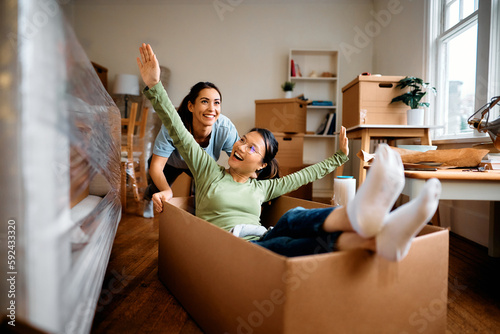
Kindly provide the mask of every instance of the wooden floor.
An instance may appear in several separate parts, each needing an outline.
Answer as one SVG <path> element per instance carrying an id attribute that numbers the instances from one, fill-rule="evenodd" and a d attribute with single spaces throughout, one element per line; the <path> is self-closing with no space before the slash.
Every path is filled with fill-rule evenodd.
<path id="1" fill-rule="evenodd" d="M 159 280 L 157 274 L 158 220 L 141 218 L 131 199 L 129 209 L 123 216 L 118 229 L 94 319 L 92 333 L 202 333 L 201 330 Z M 448 309 L 448 333 L 500 333 L 500 259 L 488 257 L 486 248 L 451 233 L 450 238 L 450 255 Z"/>

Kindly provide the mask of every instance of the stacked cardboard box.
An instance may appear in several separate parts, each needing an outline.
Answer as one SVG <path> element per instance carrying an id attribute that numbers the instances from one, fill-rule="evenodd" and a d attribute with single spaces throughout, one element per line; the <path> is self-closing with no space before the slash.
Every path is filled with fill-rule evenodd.
<path id="1" fill-rule="evenodd" d="M 306 123 L 307 109 L 306 102 L 297 98 L 293 98 L 291 99 L 279 99 L 257 100 L 255 102 L 256 106 L 255 123 L 256 126 L 262 128 L 266 128 L 273 132 L 282 133 L 306 133 Z"/>
<path id="2" fill-rule="evenodd" d="M 307 111 L 306 102 L 296 97 L 291 99 L 281 99 L 259 100 L 255 101 L 256 106 L 255 123 L 256 127 L 265 128 L 273 132 L 279 144 L 279 150 L 276 157 L 280 166 L 280 175 L 284 176 L 297 171 L 305 167 L 303 163 L 303 157 L 304 135 L 306 131 L 306 121 Z M 302 187 L 289 195 L 299 198 L 312 200 L 312 183 Z"/>

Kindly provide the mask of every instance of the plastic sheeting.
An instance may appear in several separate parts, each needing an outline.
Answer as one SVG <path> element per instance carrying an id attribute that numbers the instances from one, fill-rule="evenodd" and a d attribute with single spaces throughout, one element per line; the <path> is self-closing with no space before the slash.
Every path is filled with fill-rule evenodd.
<path id="1" fill-rule="evenodd" d="M 0 24 L 2 36 L 8 36 L 8 40 L 2 43 L 3 54 L 0 77 L 4 98 L 8 93 L 9 99 L 1 101 L 2 160 L 10 159 L 4 154 L 13 153 L 8 164 L 3 161 L 2 183 L 12 188 L 2 190 L 2 199 L 8 195 L 9 201 L 2 201 L 1 216 L 4 223 L 16 226 L 15 245 L 15 266 L 5 269 L 15 277 L 15 296 L 2 295 L 2 306 L 16 302 L 15 317 L 45 331 L 57 333 L 89 333 L 91 327 L 116 230 L 121 216 L 121 205 L 119 200 L 120 168 L 120 115 L 117 107 L 102 85 L 90 62 L 64 18 L 56 1 L 50 0 L 38 1 L 21 0 L 4 3 L 0 17 L 9 19 Z M 8 239 L 6 231 L 1 231 L 2 244 Z"/>

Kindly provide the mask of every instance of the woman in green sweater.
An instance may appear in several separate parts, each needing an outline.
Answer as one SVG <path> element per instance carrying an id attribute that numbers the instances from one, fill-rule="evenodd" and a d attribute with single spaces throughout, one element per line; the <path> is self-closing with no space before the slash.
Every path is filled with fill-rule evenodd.
<path id="1" fill-rule="evenodd" d="M 328 159 L 281 178 L 275 178 L 278 168 L 275 158 L 278 145 L 272 133 L 264 129 L 253 129 L 234 144 L 228 161 L 229 169 L 225 169 L 203 151 L 183 125 L 159 79 L 160 72 L 159 63 L 150 45 L 143 44 L 140 48 L 141 57 L 136 59 L 146 86 L 144 94 L 151 102 L 162 122 L 193 175 L 197 191 L 195 198 L 197 216 L 221 228 L 285 256 L 295 256 L 358 248 L 374 251 L 390 260 L 401 260 L 408 252 L 412 239 L 435 212 L 440 194 L 440 185 L 438 180 L 429 181 L 419 197 L 394 211 L 389 212 L 404 187 L 404 174 L 400 156 L 386 145 L 381 145 L 377 151 L 377 160 L 372 166 L 367 178 L 352 201 L 345 207 L 306 210 L 301 207 L 291 210 L 283 216 L 273 229 L 266 233 L 260 222 L 260 213 L 262 204 L 325 176 L 347 161 L 348 143 L 344 126 L 339 136 L 340 150 Z M 160 199 L 153 196 L 155 210 L 161 211 Z M 255 172 L 260 176 L 257 180 L 251 178 Z"/>

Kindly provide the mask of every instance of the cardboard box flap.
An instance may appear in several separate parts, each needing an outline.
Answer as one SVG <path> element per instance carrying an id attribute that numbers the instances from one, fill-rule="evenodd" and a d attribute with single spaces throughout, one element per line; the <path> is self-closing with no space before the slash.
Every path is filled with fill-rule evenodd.
<path id="1" fill-rule="evenodd" d="M 292 208 L 301 207 L 308 209 L 312 208 L 316 208 L 331 207 L 330 205 L 286 196 L 282 196 L 272 201 L 272 206 L 264 205 L 261 215 L 261 223 L 265 226 L 274 226 L 282 215 Z"/>

